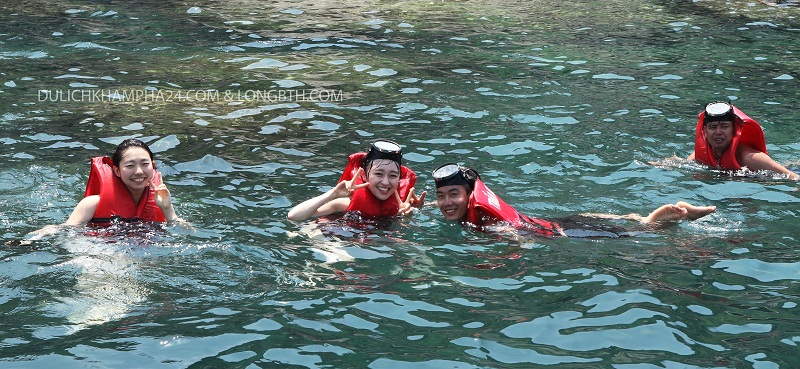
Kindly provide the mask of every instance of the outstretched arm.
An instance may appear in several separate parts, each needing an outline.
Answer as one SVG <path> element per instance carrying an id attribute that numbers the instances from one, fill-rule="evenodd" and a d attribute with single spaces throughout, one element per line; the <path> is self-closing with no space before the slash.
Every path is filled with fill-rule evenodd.
<path id="1" fill-rule="evenodd" d="M 639 221 L 643 223 L 651 223 L 661 221 L 672 221 L 682 219 L 694 220 L 715 212 L 716 210 L 716 206 L 695 206 L 684 201 L 680 201 L 675 204 L 670 204 L 664 205 L 654 210 L 646 217 Z"/>
<path id="2" fill-rule="evenodd" d="M 99 203 L 100 198 L 99 194 L 85 197 L 81 200 L 73 211 L 68 219 L 64 224 L 67 225 L 82 225 L 90 221 L 94 216 L 96 210 Z"/>
<path id="3" fill-rule="evenodd" d="M 82 225 L 87 223 L 93 218 L 99 202 L 99 195 L 92 195 L 82 199 L 75 208 L 66 222 L 62 226 L 50 225 L 46 226 L 38 230 L 28 233 L 25 240 L 20 242 L 20 244 L 29 244 L 33 241 L 39 240 L 44 237 L 58 232 L 66 225 Z"/>
<path id="4" fill-rule="evenodd" d="M 796 180 L 800 179 L 800 175 L 791 171 L 782 165 L 776 162 L 765 153 L 753 150 L 748 150 L 742 154 L 742 163 L 749 169 L 754 171 L 763 170 L 767 170 L 788 175 L 789 179 Z"/>
<path id="5" fill-rule="evenodd" d="M 680 201 L 675 204 L 669 204 L 663 205 L 656 209 L 646 216 L 642 216 L 638 214 L 617 215 L 609 214 L 586 213 L 580 215 L 591 217 L 605 219 L 621 219 L 634 220 L 643 223 L 650 223 L 668 221 L 672 221 L 684 219 L 694 220 L 715 212 L 716 206 L 695 206 L 684 201 Z"/>
<path id="6" fill-rule="evenodd" d="M 363 169 L 359 168 L 352 180 L 339 182 L 335 187 L 318 196 L 305 201 L 299 204 L 290 210 L 287 216 L 289 220 L 298 221 L 306 220 L 312 217 L 318 217 L 327 215 L 346 210 L 350 202 L 350 197 L 355 190 L 368 186 L 368 183 L 363 183 L 358 185 L 354 185 L 355 180 L 361 176 Z"/>

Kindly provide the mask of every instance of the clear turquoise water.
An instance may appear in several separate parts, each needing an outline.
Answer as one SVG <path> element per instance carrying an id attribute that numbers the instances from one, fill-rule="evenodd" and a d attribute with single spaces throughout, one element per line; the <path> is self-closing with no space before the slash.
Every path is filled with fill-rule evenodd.
<path id="1" fill-rule="evenodd" d="M 707 100 L 730 99 L 764 126 L 772 158 L 789 165 L 797 164 L 798 8 L 794 2 L 773 8 L 758 2 L 688 2 L 648 1 L 559 3 L 525 2 L 359 2 L 342 6 L 316 2 L 70 2 L 10 2 L 0 6 L 0 145 L 0 194 L 2 233 L 0 280 L 0 367 L 248 368 L 271 367 L 328 368 L 793 368 L 797 366 L 798 238 L 797 183 L 762 175 L 733 178 L 663 158 L 691 152 L 695 116 Z M 418 188 L 434 191 L 428 172 L 443 162 L 458 161 L 476 167 L 493 190 L 525 214 L 553 219 L 583 212 L 645 213 L 661 204 L 680 200 L 718 206 L 717 214 L 624 239 L 536 239 L 474 232 L 442 221 L 433 205 L 404 220 L 365 229 L 285 220 L 291 206 L 333 185 L 350 152 L 361 151 L 376 137 L 403 143 L 406 163 L 420 174 Z M 90 157 L 109 153 L 123 137 L 136 136 L 151 144 L 180 212 L 196 229 L 171 228 L 165 233 L 99 238 L 70 229 L 25 246 L 18 243 L 29 231 L 64 221 L 83 193 Z M 247 101 L 247 91 L 315 90 L 342 95 L 342 101 Z M 107 91 L 105 101 L 41 99 L 42 91 Z M 112 91 L 162 92 L 162 97 L 122 100 Z"/>

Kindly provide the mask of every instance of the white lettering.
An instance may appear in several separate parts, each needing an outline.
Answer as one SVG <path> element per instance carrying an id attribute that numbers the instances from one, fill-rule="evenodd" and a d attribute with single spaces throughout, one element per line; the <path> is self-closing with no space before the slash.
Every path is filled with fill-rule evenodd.
<path id="1" fill-rule="evenodd" d="M 487 197 L 489 204 L 499 210 L 500 210 L 500 203 L 498 198 L 492 191 L 487 188 L 488 189 L 485 189 L 484 193 Z"/>
<path id="2" fill-rule="evenodd" d="M 226 90 L 221 93 L 217 90 L 169 90 L 147 89 L 69 89 L 67 90 L 37 90 L 37 98 L 39 102 L 97 102 L 120 103 L 143 102 L 281 102 L 289 101 L 304 102 L 321 102 L 344 101 L 344 92 L 340 90 L 312 89 L 308 90 L 303 89 L 297 90 L 286 89 L 266 90 Z"/>

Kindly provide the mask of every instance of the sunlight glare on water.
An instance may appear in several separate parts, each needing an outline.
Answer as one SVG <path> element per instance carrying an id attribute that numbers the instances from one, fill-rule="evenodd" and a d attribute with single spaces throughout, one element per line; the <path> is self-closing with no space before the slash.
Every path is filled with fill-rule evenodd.
<path id="1" fill-rule="evenodd" d="M 797 57 L 798 7 L 795 1 L 666 2 L 662 1 L 516 2 L 351 2 L 344 6 L 308 1 L 267 3 L 253 0 L 173 2 L 37 1 L 4 3 L 0 18 L 0 140 L 3 243 L 0 252 L 0 308 L 5 318 L 0 339 L 0 368 L 68 367 L 401 368 L 794 368 L 797 354 L 797 183 L 769 173 L 712 171 L 684 160 L 692 151 L 697 115 L 707 101 L 729 100 L 763 125 L 771 158 L 798 168 Z M 450 161 L 476 168 L 489 188 L 525 215 L 568 222 L 581 213 L 646 214 L 660 205 L 680 201 L 717 206 L 716 214 L 653 228 L 619 220 L 572 231 L 580 237 L 541 238 L 523 234 L 479 231 L 446 222 L 432 203 L 406 218 L 372 222 L 347 217 L 301 222 L 286 220 L 289 208 L 334 186 L 350 155 L 382 137 L 402 144 L 404 163 L 418 173 L 416 189 L 435 202 L 431 169 Z M 91 157 L 109 154 L 128 136 L 148 142 L 178 211 L 192 226 L 168 225 L 165 230 L 120 228 L 107 233 L 75 226 L 32 241 L 26 233 L 65 221 L 83 194 Z"/>

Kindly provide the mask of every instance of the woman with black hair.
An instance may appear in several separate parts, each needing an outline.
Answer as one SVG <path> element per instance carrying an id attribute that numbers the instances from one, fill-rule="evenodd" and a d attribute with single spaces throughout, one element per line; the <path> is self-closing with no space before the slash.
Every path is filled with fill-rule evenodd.
<path id="1" fill-rule="evenodd" d="M 417 176 L 412 170 L 401 164 L 402 155 L 400 146 L 394 142 L 386 140 L 376 140 L 367 153 L 356 153 L 349 156 L 348 165 L 345 169 L 336 186 L 322 194 L 301 203 L 290 210 L 287 216 L 289 220 L 300 221 L 342 212 L 357 212 L 360 216 L 368 218 L 381 218 L 407 214 L 423 203 L 425 192 L 418 198 L 413 192 Z"/>
<path id="2" fill-rule="evenodd" d="M 108 225 L 115 221 L 137 221 L 168 222 L 179 220 L 172 204 L 170 193 L 156 168 L 153 155 L 148 146 L 138 139 L 127 139 L 118 145 L 112 157 L 97 157 L 92 159 L 92 167 L 84 198 L 80 201 L 67 220 L 65 225 L 82 225 L 88 223 L 94 225 Z"/>

